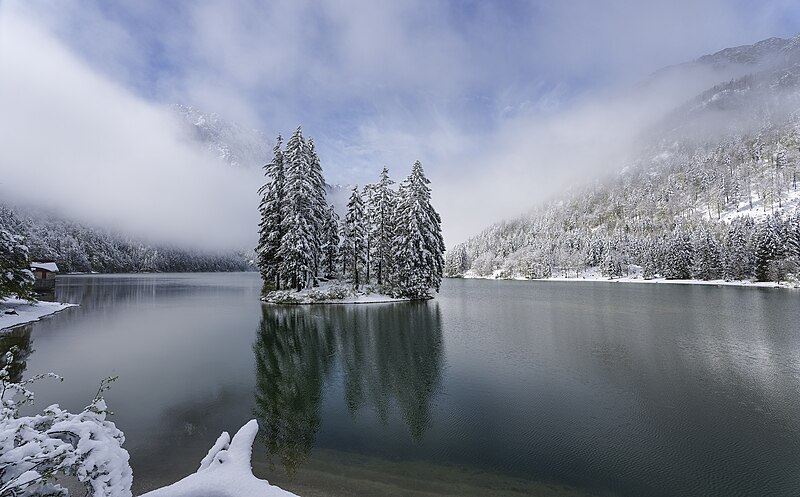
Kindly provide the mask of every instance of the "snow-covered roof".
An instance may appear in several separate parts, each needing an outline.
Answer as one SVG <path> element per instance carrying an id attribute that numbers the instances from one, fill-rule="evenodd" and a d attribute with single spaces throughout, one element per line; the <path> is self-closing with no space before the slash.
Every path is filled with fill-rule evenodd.
<path id="1" fill-rule="evenodd" d="M 55 262 L 37 262 L 35 261 L 31 263 L 31 269 L 39 269 L 52 272 L 60 272 Z"/>

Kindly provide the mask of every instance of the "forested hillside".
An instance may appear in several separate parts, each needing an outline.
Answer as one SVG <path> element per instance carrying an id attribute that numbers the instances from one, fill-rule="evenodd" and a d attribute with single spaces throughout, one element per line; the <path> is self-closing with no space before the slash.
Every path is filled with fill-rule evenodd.
<path id="1" fill-rule="evenodd" d="M 771 39 L 752 46 L 730 49 L 700 59 L 692 64 L 746 63 L 753 72 L 713 86 L 670 114 L 653 129 L 644 131 L 633 160 L 617 166 L 619 172 L 594 184 L 581 186 L 514 220 L 498 223 L 448 251 L 446 275 L 543 278 L 558 276 L 579 277 L 591 268 L 611 278 L 639 272 L 645 277 L 778 281 L 797 280 L 800 269 L 800 222 L 798 181 L 800 148 L 800 37 L 789 40 Z"/>
<path id="2" fill-rule="evenodd" d="M 22 237 L 33 260 L 51 259 L 56 261 L 62 272 L 177 272 L 200 271 L 232 271 L 253 270 L 252 253 L 216 253 L 171 246 L 154 244 L 134 239 L 123 232 L 93 226 L 74 219 L 68 219 L 53 212 L 31 207 L 6 204 L 0 198 L 0 228 Z M 172 109 L 186 125 L 190 136 L 228 165 L 234 167 L 259 167 L 267 160 L 271 142 L 258 131 L 247 129 L 225 120 L 214 114 L 205 114 L 190 107 L 175 105 Z"/>
<path id="3" fill-rule="evenodd" d="M 104 273 L 137 272 L 231 271 L 245 271 L 253 268 L 249 258 L 244 254 L 229 253 L 225 254 L 207 253 L 165 246 L 157 246 L 136 241 L 114 231 L 95 228 L 62 219 L 31 209 L 15 211 L 6 206 L 0 206 L 0 228 L 22 237 L 32 260 L 55 260 L 62 272 L 100 272 Z"/>

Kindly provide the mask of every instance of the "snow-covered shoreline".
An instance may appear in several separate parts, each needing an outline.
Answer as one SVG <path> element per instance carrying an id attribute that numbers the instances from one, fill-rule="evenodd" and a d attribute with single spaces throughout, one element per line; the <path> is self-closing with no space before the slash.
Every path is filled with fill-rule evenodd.
<path id="1" fill-rule="evenodd" d="M 38 321 L 43 317 L 51 315 L 64 310 L 68 308 L 77 306 L 77 304 L 39 301 L 32 303 L 24 300 L 8 298 L 0 300 L 0 332 L 28 323 Z M 17 314 L 8 314 L 5 312 L 13 310 Z"/>
<path id="2" fill-rule="evenodd" d="M 746 280 L 735 280 L 731 281 L 723 280 L 670 279 L 660 277 L 649 279 L 644 279 L 638 270 L 629 276 L 614 278 L 604 276 L 593 270 L 588 270 L 578 277 L 569 277 L 561 275 L 548 278 L 527 278 L 519 276 L 503 277 L 496 271 L 493 275 L 483 276 L 472 274 L 466 274 L 460 278 L 467 279 L 504 280 L 525 281 L 545 281 L 578 282 L 623 283 L 666 284 L 689 285 L 722 286 L 766 288 L 800 289 L 800 283 L 784 282 L 757 282 Z"/>
<path id="3" fill-rule="evenodd" d="M 336 281 L 321 282 L 318 287 L 304 289 L 300 291 L 286 290 L 272 291 L 261 299 L 264 303 L 277 304 L 302 305 L 321 304 L 368 304 L 387 303 L 408 302 L 412 300 L 405 297 L 395 297 L 381 293 L 369 286 L 362 286 L 357 290 L 350 285 Z"/>

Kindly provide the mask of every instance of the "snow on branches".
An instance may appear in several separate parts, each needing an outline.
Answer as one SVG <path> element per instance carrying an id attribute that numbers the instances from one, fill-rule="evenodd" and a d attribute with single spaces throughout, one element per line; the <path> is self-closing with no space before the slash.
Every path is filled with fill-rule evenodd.
<path id="1" fill-rule="evenodd" d="M 27 388 L 29 384 L 45 377 L 61 378 L 51 373 L 38 375 L 22 382 L 11 382 L 10 373 L 16 350 L 12 349 L 2 357 L 3 366 L 0 371 L 0 496 L 66 496 L 68 491 L 53 480 L 59 474 L 73 476 L 85 485 L 90 496 L 121 497 L 131 496 L 132 473 L 127 452 L 123 447 L 124 435 L 106 416 L 109 412 L 102 395 L 114 377 L 104 380 L 94 399 L 82 412 L 74 414 L 61 409 L 58 405 L 51 405 L 40 414 L 29 416 L 19 416 L 20 407 L 33 401 L 33 393 Z"/>

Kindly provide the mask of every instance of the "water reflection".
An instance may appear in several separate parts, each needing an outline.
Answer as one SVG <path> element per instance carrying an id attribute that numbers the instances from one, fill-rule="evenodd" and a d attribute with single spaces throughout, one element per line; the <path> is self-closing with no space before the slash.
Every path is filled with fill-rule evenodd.
<path id="1" fill-rule="evenodd" d="M 353 418 L 361 409 L 370 409 L 386 425 L 393 409 L 398 411 L 415 442 L 420 443 L 431 422 L 431 402 L 441 383 L 443 350 L 440 312 L 435 302 L 395 305 L 298 307 L 294 306 L 264 306 L 254 348 L 256 369 L 256 413 L 261 429 L 260 433 L 271 465 L 278 459 L 290 477 L 309 458 L 321 423 L 320 407 L 327 387 L 340 372 L 344 383 L 343 394 L 348 410 Z"/>
<path id="2" fill-rule="evenodd" d="M 259 435 L 265 443 L 271 465 L 273 456 L 280 460 L 288 474 L 293 474 L 297 467 L 307 459 L 313 446 L 315 435 L 320 426 L 319 409 L 323 391 L 323 382 L 331 367 L 332 327 L 299 308 L 279 308 L 265 306 L 254 347 L 256 376 L 256 413 L 260 427 Z"/>
<path id="3" fill-rule="evenodd" d="M 16 348 L 13 353 L 13 361 L 9 368 L 9 381 L 16 383 L 20 382 L 27 367 L 27 362 L 29 357 L 33 352 L 31 334 L 32 328 L 31 324 L 15 328 L 0 334 L 0 358 L 16 346 Z"/>

